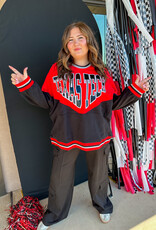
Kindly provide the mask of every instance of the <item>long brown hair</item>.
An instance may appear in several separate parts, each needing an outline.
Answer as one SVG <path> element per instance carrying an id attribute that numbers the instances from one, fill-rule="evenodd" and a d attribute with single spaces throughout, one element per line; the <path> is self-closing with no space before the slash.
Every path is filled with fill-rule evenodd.
<path id="1" fill-rule="evenodd" d="M 64 78 L 64 75 L 67 74 L 67 76 L 71 77 L 72 73 L 70 66 L 72 65 L 73 61 L 73 59 L 67 47 L 68 42 L 70 34 L 70 32 L 73 28 L 77 27 L 86 38 L 87 42 L 88 50 L 88 58 L 89 62 L 95 69 L 98 74 L 102 77 L 106 78 L 106 75 L 107 69 L 105 65 L 102 60 L 101 54 L 100 54 L 98 45 L 93 33 L 89 26 L 87 26 L 84 22 L 78 21 L 80 22 L 75 22 L 67 26 L 63 34 L 62 39 L 62 47 L 58 55 L 58 60 L 57 64 L 58 70 L 58 76 Z"/>

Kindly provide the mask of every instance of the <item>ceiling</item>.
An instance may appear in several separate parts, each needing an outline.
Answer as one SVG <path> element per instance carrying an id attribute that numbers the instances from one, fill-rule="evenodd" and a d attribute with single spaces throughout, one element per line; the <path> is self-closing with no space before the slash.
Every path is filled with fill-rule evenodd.
<path id="1" fill-rule="evenodd" d="M 100 6 L 104 7 L 105 5 L 105 0 L 83 0 L 83 2 L 84 2 L 88 5 L 99 6 L 100 8 Z"/>
<path id="2" fill-rule="evenodd" d="M 84 4 L 85 2 L 86 4 L 90 10 L 93 14 L 99 14 L 106 15 L 106 6 L 105 1 L 107 0 L 96 0 L 98 1 L 94 0 L 83 0 Z"/>

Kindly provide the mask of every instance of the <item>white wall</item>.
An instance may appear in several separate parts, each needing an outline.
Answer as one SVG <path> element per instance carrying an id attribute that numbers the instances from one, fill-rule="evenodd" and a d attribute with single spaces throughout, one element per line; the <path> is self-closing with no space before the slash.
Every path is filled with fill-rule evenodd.
<path id="1" fill-rule="evenodd" d="M 7 114 L 6 107 L 3 90 L 1 78 L 1 75 L 0 78 L 0 160 L 1 162 L 3 175 L 5 184 L 6 192 L 14 191 L 21 188 L 21 185 L 17 167 L 14 151 L 12 142 L 11 137 L 10 131 Z M 0 9 L 1 9 L 6 0 L 0 0 Z"/>

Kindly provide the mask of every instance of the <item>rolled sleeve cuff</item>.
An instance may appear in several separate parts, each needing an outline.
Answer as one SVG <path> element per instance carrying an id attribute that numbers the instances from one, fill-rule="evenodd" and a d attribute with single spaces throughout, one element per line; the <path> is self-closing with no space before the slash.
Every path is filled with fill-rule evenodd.
<path id="1" fill-rule="evenodd" d="M 31 78 L 28 76 L 26 79 L 18 84 L 15 85 L 18 89 L 21 93 L 22 92 L 30 88 L 34 83 L 33 79 L 32 81 Z"/>
<path id="2" fill-rule="evenodd" d="M 132 83 L 129 87 L 128 85 L 129 90 L 136 96 L 140 98 L 141 97 L 144 92 L 145 94 L 145 91 L 139 87 L 139 86 L 134 83 Z"/>

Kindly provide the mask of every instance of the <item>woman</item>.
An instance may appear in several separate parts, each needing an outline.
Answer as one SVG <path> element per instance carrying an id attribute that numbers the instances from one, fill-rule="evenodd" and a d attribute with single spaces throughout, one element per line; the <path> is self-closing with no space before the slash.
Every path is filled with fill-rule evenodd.
<path id="1" fill-rule="evenodd" d="M 49 226 L 67 217 L 71 203 L 74 183 L 74 177 L 75 163 L 80 150 L 85 150 L 88 169 L 88 182 L 93 205 L 99 213 L 99 216 L 102 222 L 106 223 L 110 221 L 110 215 L 114 209 L 112 204 L 107 196 L 108 178 L 108 164 L 109 142 L 111 138 L 110 122 L 112 109 L 119 109 L 129 105 L 137 101 L 141 96 L 149 87 L 148 81 L 151 77 L 139 82 L 139 76 L 135 83 L 126 88 L 120 95 L 116 95 L 116 89 L 114 83 L 102 61 L 97 43 L 91 30 L 84 22 L 77 22 L 70 25 L 65 29 L 62 40 L 62 48 L 59 53 L 58 62 L 52 66 L 46 78 L 41 90 L 37 83 L 32 80 L 27 73 L 27 68 L 24 69 L 23 74 L 19 73 L 15 68 L 9 66 L 14 73 L 11 76 L 12 84 L 16 86 L 26 99 L 33 104 L 50 110 L 50 116 L 53 122 L 53 127 L 51 133 L 51 141 L 54 146 L 52 171 L 51 176 L 49 190 L 48 208 L 41 223 L 37 226 L 39 230 L 48 229 Z"/>

